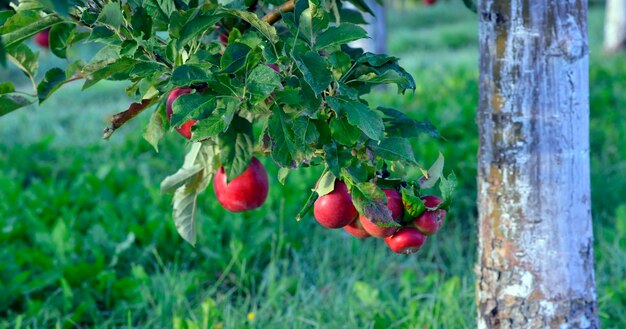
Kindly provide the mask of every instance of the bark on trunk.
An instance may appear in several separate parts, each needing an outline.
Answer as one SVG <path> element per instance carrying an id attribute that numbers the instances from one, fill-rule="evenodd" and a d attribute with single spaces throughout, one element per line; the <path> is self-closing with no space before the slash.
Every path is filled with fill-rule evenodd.
<path id="1" fill-rule="evenodd" d="M 604 50 L 608 52 L 614 52 L 626 49 L 626 0 L 607 0 L 606 3 L 605 22 L 604 31 Z"/>
<path id="2" fill-rule="evenodd" d="M 478 184 L 479 234 L 479 256 L 476 268 L 478 321 L 478 328 L 598 328 L 598 322 L 593 267 L 588 126 L 588 80 L 587 5 L 585 0 L 485 0 L 479 1 L 480 77 L 480 104 L 477 118 L 480 138 Z"/>

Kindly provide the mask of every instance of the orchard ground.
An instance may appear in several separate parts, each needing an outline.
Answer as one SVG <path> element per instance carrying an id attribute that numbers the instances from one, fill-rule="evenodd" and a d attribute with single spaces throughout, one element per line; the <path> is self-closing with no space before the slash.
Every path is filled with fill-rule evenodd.
<path id="1" fill-rule="evenodd" d="M 291 174 L 283 187 L 276 180 L 277 167 L 264 158 L 270 176 L 270 193 L 267 203 L 258 210 L 239 214 L 228 213 L 219 206 L 210 187 L 199 199 L 199 232 L 197 248 L 192 248 L 177 235 L 171 217 L 170 196 L 159 195 L 159 181 L 182 164 L 186 141 L 175 132 L 168 134 L 157 153 L 141 137 L 141 130 L 150 115 L 144 114 L 114 134 L 108 143 L 99 139 L 107 116 L 128 106 L 121 84 L 105 83 L 81 93 L 79 83 L 68 86 L 40 107 L 16 111 L 0 120 L 0 328 L 94 327 L 185 328 L 459 328 L 474 327 L 474 268 L 476 245 L 475 166 L 478 141 L 475 121 L 478 69 L 476 16 L 457 3 L 395 10 L 390 16 L 390 53 L 402 57 L 402 65 L 416 77 L 417 91 L 398 97 L 393 87 L 369 97 L 370 103 L 398 108 L 418 119 L 430 118 L 448 140 L 438 141 L 424 137 L 414 141 L 414 152 L 425 166 L 435 161 L 439 149 L 445 154 L 447 170 L 454 170 L 461 184 L 454 204 L 440 233 L 429 239 L 419 254 L 405 257 L 392 253 L 381 239 L 357 240 L 341 230 L 324 229 L 309 215 L 299 223 L 294 218 L 320 171 L 307 168 Z M 626 134 L 626 54 L 606 58 L 601 51 L 603 6 L 590 8 L 591 73 L 590 78 L 592 185 L 597 282 L 600 317 L 604 328 L 626 328 L 626 200 L 626 148 L 622 140 Z M 1 75 L 19 79 L 17 71 L 2 71 Z M 56 65 L 51 55 L 44 55 L 47 67 Z"/>

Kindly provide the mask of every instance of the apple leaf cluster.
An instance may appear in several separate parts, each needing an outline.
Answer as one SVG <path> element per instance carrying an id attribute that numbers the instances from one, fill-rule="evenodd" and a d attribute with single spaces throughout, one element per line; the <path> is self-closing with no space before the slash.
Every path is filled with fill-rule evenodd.
<path id="1" fill-rule="evenodd" d="M 362 97 L 379 85 L 395 85 L 400 95 L 415 88 L 414 78 L 400 66 L 396 57 L 368 52 L 349 46 L 350 42 L 368 37 L 361 25 L 366 22 L 363 15 L 371 11 L 363 0 L 299 0 L 295 1 L 211 0 L 206 1 L 114 0 L 32 0 L 22 2 L 0 12 L 0 65 L 15 64 L 32 82 L 33 94 L 17 91 L 11 82 L 0 83 L 0 116 L 36 102 L 42 103 L 67 82 L 82 80 L 84 90 L 104 80 L 128 81 L 126 92 L 134 101 L 127 109 L 113 116 L 110 126 L 105 129 L 105 138 L 109 137 L 127 121 L 149 108 L 154 109 L 142 135 L 158 151 L 159 141 L 165 134 L 175 129 L 191 141 L 191 148 L 181 169 L 164 180 L 161 187 L 163 193 L 173 193 L 174 220 L 181 236 L 190 243 L 195 244 L 195 212 L 197 195 L 206 189 L 215 173 L 222 168 L 229 183 L 245 172 L 256 154 L 271 158 L 279 168 L 279 181 L 284 182 L 289 172 L 302 167 L 321 166 L 326 167 L 320 185 L 312 193 L 298 218 L 308 210 L 319 196 L 330 192 L 336 179 L 345 182 L 357 210 L 379 226 L 393 225 L 381 187 L 387 185 L 399 190 L 409 171 L 416 169 L 423 174 L 423 181 L 402 188 L 402 194 L 409 204 L 419 204 L 420 186 L 432 187 L 441 176 L 442 164 L 427 171 L 417 162 L 408 139 L 420 134 L 441 137 L 430 121 L 416 121 L 398 110 L 370 106 Z M 64 68 L 51 68 L 37 79 L 39 52 L 33 51 L 26 41 L 41 32 L 47 33 L 49 51 L 67 62 Z M 85 43 L 99 48 L 90 60 L 78 59 L 72 49 Z M 449 204 L 453 184 L 442 179 L 445 207 Z"/>

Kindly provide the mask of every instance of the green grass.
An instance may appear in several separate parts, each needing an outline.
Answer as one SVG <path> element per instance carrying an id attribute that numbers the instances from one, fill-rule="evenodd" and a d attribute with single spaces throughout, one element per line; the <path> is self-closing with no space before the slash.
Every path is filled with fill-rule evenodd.
<path id="1" fill-rule="evenodd" d="M 284 188 L 276 181 L 276 166 L 265 160 L 271 176 L 271 192 L 265 207 L 245 214 L 230 214 L 219 207 L 210 188 L 199 198 L 199 245 L 193 249 L 178 237 L 171 219 L 170 196 L 159 195 L 159 181 L 180 167 L 185 149 L 182 137 L 169 133 L 157 154 L 140 136 L 147 113 L 116 133 L 107 143 L 100 139 L 106 116 L 123 109 L 128 100 L 123 94 L 123 85 L 107 83 L 81 93 L 79 85 L 71 85 L 40 107 L 16 111 L 0 120 L 0 328 L 107 328 L 461 328 L 474 326 L 474 274 L 476 225 L 475 190 L 477 135 L 475 120 L 478 81 L 475 16 L 457 4 L 432 8 L 406 9 L 395 13 L 391 25 L 390 51 L 416 76 L 417 92 L 399 96 L 391 90 L 368 97 L 370 103 L 398 108 L 419 119 L 430 118 L 448 140 L 442 143 L 425 137 L 413 141 L 418 160 L 426 165 L 435 160 L 439 149 L 445 154 L 448 170 L 454 170 L 461 185 L 443 231 L 428 242 L 420 254 L 407 257 L 395 255 L 379 240 L 358 241 L 340 230 L 324 230 L 309 216 L 299 223 L 293 219 L 320 170 L 301 170 L 290 175 Z M 626 120 L 621 109 L 626 107 L 626 57 L 605 58 L 599 50 L 602 14 L 600 7 L 590 13 L 591 59 L 591 152 L 597 284 L 601 319 L 605 328 L 626 327 L 626 202 L 622 199 L 626 186 L 626 150 L 621 139 L 626 135 Z"/>

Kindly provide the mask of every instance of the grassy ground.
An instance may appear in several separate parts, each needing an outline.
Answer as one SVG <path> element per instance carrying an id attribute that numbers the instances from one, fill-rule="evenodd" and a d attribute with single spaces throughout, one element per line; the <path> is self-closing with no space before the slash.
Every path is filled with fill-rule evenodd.
<path id="1" fill-rule="evenodd" d="M 323 230 L 311 217 L 298 223 L 293 219 L 319 172 L 312 170 L 290 174 L 283 189 L 275 179 L 275 166 L 268 162 L 273 186 L 266 206 L 246 214 L 229 214 L 219 207 L 210 189 L 199 198 L 199 247 L 191 248 L 177 236 L 170 215 L 170 197 L 158 194 L 159 181 L 181 165 L 184 141 L 174 133 L 168 136 L 157 155 L 140 136 L 147 114 L 115 134 L 109 142 L 100 141 L 106 115 L 124 108 L 123 86 L 108 83 L 80 94 L 80 85 L 72 85 L 40 107 L 15 112 L 1 119 L 0 136 L 0 328 L 92 327 L 181 328 L 470 328 L 474 322 L 475 203 L 475 166 L 478 134 L 474 121 L 477 98 L 476 16 L 458 5 L 395 11 L 391 23 L 390 49 L 417 78 L 417 92 L 398 97 L 392 91 L 371 96 L 370 102 L 399 108 L 420 119 L 427 118 L 436 123 L 448 141 L 438 142 L 423 137 L 413 144 L 420 162 L 431 163 L 440 149 L 446 156 L 448 169 L 455 171 L 461 183 L 457 201 L 441 234 L 430 240 L 420 254 L 408 257 L 394 255 L 378 240 L 359 241 L 340 231 Z M 626 203 L 622 198 L 626 187 L 626 150 L 621 139 L 626 135 L 626 120 L 622 109 L 626 108 L 626 57 L 605 58 L 599 50 L 602 13 L 597 7 L 590 14 L 590 35 L 592 43 L 591 97 L 592 175 L 596 263 L 600 313 L 604 328 L 626 327 Z"/>

